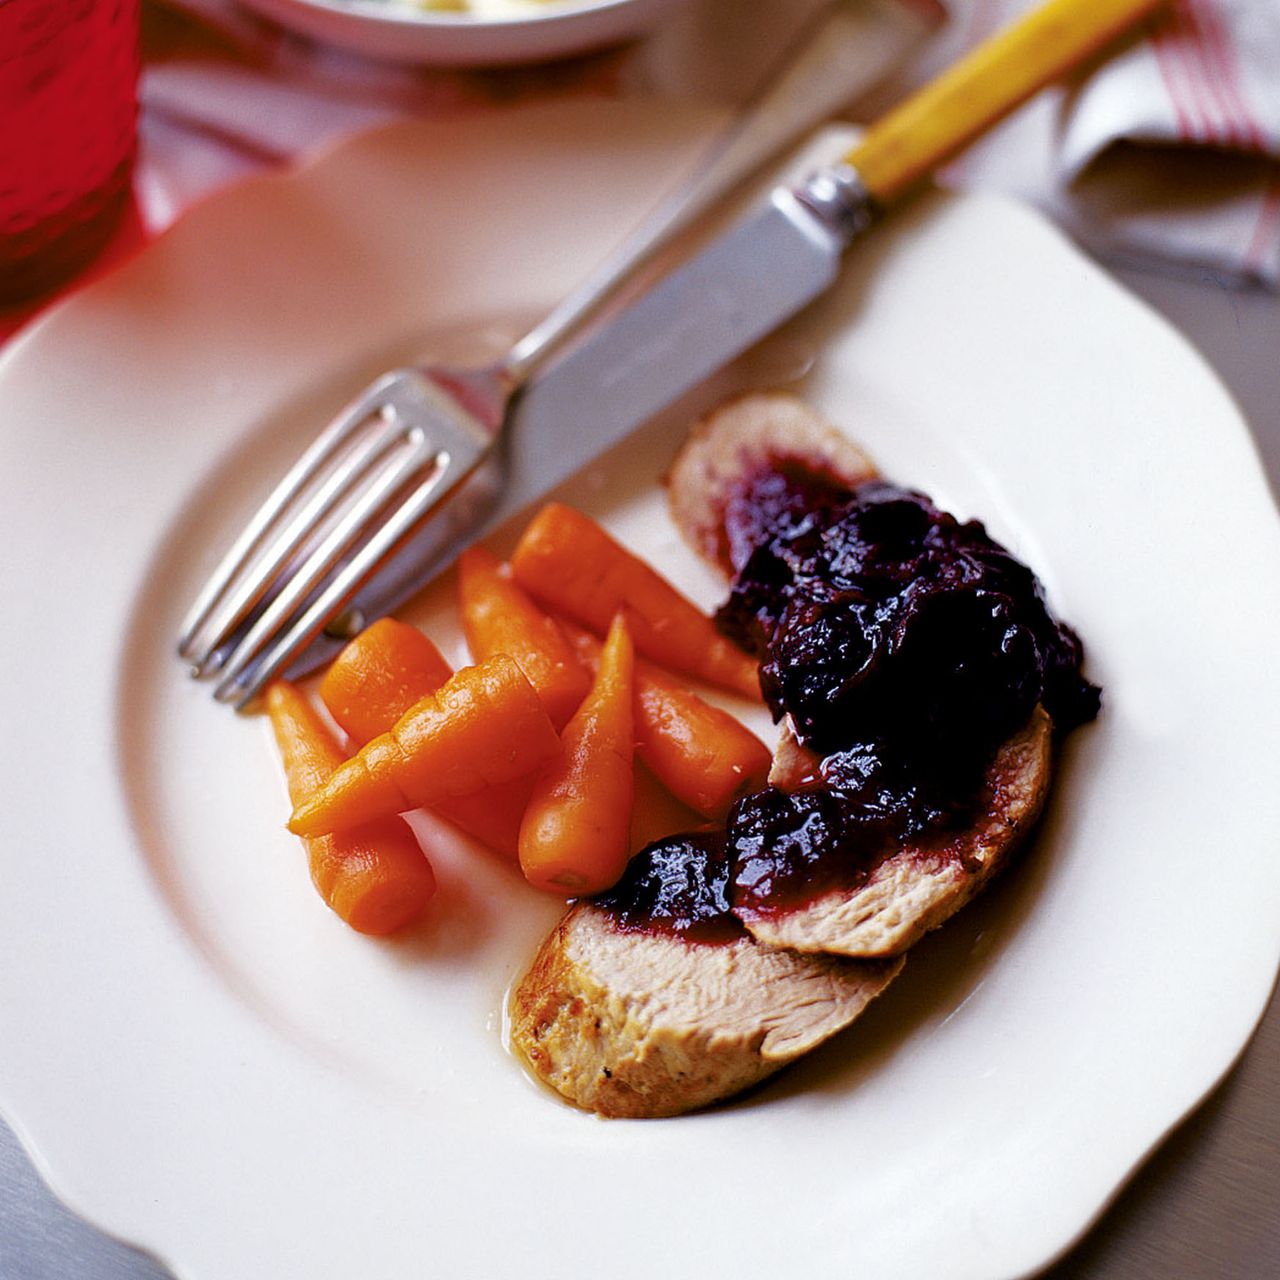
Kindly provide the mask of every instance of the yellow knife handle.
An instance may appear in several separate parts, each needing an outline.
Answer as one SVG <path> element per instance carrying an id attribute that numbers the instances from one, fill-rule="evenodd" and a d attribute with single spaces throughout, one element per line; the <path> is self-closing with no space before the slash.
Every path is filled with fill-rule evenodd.
<path id="1" fill-rule="evenodd" d="M 880 204 L 891 202 L 1042 88 L 1083 63 L 1165 1 L 1161 0 L 1051 0 L 988 40 L 873 125 L 844 159 L 856 170 L 869 195 Z"/>

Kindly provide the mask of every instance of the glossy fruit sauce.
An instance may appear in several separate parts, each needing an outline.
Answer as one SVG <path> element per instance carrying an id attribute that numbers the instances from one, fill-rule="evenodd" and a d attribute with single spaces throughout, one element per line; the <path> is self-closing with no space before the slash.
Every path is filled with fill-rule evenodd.
<path id="1" fill-rule="evenodd" d="M 731 498 L 724 517 L 735 575 L 729 598 L 717 615 L 720 628 L 761 660 L 761 689 L 776 719 L 789 715 L 801 744 L 822 761 L 811 782 L 789 793 L 771 786 L 738 802 L 723 833 L 671 837 L 637 854 L 623 880 L 601 900 L 623 928 L 660 930 L 703 941 L 737 936 L 735 908 L 758 915 L 793 908 L 832 888 L 855 888 L 884 853 L 908 840 L 945 848 L 947 833 L 964 830 L 986 799 L 985 777 L 999 746 L 1027 723 L 1037 703 L 1043 704 L 1060 733 L 1096 716 L 1100 691 L 1081 675 L 1082 647 L 1077 635 L 1050 615 L 1038 579 L 975 521 L 959 522 L 922 495 L 877 480 L 846 491 L 822 475 L 793 466 L 750 476 Z"/>
<path id="2" fill-rule="evenodd" d="M 139 61 L 139 0 L 0 0 L 0 298 L 8 300 L 33 295 L 55 286 L 90 259 L 108 239 L 127 200 L 134 151 Z"/>

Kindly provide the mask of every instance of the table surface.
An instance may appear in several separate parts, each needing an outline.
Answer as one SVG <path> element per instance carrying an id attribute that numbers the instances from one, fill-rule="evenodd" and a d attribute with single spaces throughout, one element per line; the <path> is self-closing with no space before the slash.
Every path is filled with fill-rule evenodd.
<path id="1" fill-rule="evenodd" d="M 1046 1274 L 1054 1280 L 1142 1280 L 1157 1276 L 1177 1276 L 1181 1280 L 1249 1280 L 1280 1275 L 1280 998 L 1274 997 L 1256 1036 L 1232 1073 L 1143 1166 L 1084 1240 Z M 1236 397 L 1252 429 L 1274 493 L 1280 490 L 1280 296 L 1233 288 L 1207 275 L 1192 280 L 1125 269 L 1111 273 L 1162 314 L 1200 349 Z M 48 1192 L 11 1130 L 0 1121 L 0 1280 L 170 1280 L 170 1272 L 145 1255 L 92 1229 L 60 1205 Z"/>

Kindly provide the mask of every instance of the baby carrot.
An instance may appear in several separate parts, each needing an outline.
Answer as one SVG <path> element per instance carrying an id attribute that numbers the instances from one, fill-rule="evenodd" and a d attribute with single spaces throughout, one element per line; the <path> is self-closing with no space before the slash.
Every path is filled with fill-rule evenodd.
<path id="1" fill-rule="evenodd" d="M 541 697 L 554 725 L 559 729 L 566 724 L 584 698 L 591 680 L 555 621 L 540 611 L 523 590 L 503 572 L 498 559 L 484 547 L 474 546 L 463 553 L 457 566 L 462 625 L 473 660 L 480 661 L 501 652 L 514 658 Z"/>
<path id="2" fill-rule="evenodd" d="M 409 827 L 398 816 L 377 821 L 347 833 L 304 839 L 313 883 L 329 907 L 351 927 L 365 934 L 387 935 L 419 918 L 436 891 L 433 870 Z M 296 804 L 310 798 L 346 757 L 310 703 L 293 685 L 277 680 L 266 691 L 266 707 L 284 764 L 290 799 Z"/>
<path id="3" fill-rule="evenodd" d="M 635 791 L 629 839 L 632 854 L 659 840 L 675 834 L 691 832 L 708 825 L 703 817 L 674 796 L 637 757 L 634 771 Z"/>
<path id="4" fill-rule="evenodd" d="M 511 657 L 500 655 L 455 674 L 437 691 L 421 699 L 389 731 L 365 744 L 358 754 L 339 767 L 314 797 L 296 808 L 288 826 L 297 834 L 309 836 L 355 827 L 370 820 L 466 794 L 525 775 L 559 753 L 559 740 L 536 692 Z"/>
<path id="5" fill-rule="evenodd" d="M 514 861 L 518 855 L 519 830 L 532 788 L 535 775 L 531 773 L 469 794 L 452 796 L 431 806 L 431 811 L 492 850 Z"/>
<path id="6" fill-rule="evenodd" d="M 611 626 L 590 691 L 562 735 L 563 753 L 539 774 L 520 830 L 519 853 L 522 871 L 533 886 L 566 895 L 592 894 L 613 885 L 628 862 L 630 821 L 634 797 L 633 756 L 633 648 L 624 615 L 619 615 Z"/>
<path id="7" fill-rule="evenodd" d="M 710 818 L 722 818 L 737 799 L 748 792 L 763 787 L 771 765 L 770 751 L 753 733 L 727 712 L 709 703 L 651 664 L 637 659 L 635 671 L 636 754 L 671 793 L 689 807 Z M 584 662 L 594 670 L 601 646 L 592 635 L 568 623 L 564 629 Z"/>
<path id="8" fill-rule="evenodd" d="M 341 652 L 319 685 L 319 694 L 329 712 L 359 748 L 389 730 L 421 698 L 436 691 L 454 672 L 437 648 L 419 629 L 386 617 L 360 632 Z M 528 775 L 469 795 L 446 798 L 434 806 L 432 811 L 478 841 L 512 859 L 516 859 L 519 828 L 533 781 Z"/>
<path id="9" fill-rule="evenodd" d="M 619 544 L 591 519 L 571 508 L 555 503 L 545 506 L 525 529 L 510 563 L 517 582 L 543 605 L 603 634 L 617 611 L 626 608 L 636 650 L 657 663 L 752 698 L 760 697 L 756 662 L 717 631 L 713 622 L 649 566 Z"/>
<path id="10" fill-rule="evenodd" d="M 335 721 L 359 746 L 389 730 L 411 705 L 446 682 L 454 672 L 433 642 L 419 629 L 386 616 L 370 625 L 346 645 L 330 666 L 319 685 L 319 696 Z"/>

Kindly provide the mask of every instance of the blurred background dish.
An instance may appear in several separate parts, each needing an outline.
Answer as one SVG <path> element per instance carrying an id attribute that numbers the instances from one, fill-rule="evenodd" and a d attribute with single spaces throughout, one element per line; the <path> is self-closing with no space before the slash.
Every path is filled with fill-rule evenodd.
<path id="1" fill-rule="evenodd" d="M 684 5 L 687 0 L 453 0 L 458 8 L 425 8 L 411 0 L 242 0 L 248 7 L 299 34 L 381 60 L 442 66 L 494 66 L 538 62 L 600 48 L 637 36 L 655 26 L 666 14 Z"/>

